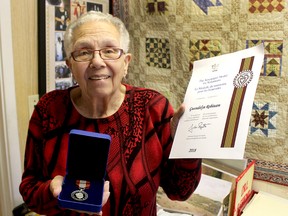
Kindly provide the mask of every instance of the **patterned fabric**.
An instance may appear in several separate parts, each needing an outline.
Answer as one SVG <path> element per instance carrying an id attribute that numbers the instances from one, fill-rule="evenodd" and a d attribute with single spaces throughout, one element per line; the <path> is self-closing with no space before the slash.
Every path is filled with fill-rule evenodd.
<path id="1" fill-rule="evenodd" d="M 147 38 L 146 41 L 146 61 L 148 66 L 152 66 L 160 68 L 165 68 L 169 69 L 171 68 L 170 59 L 170 53 L 169 42 L 167 39 L 155 38 Z"/>
<path id="2" fill-rule="evenodd" d="M 120 18 L 124 23 L 127 28 L 129 25 L 129 0 L 111 0 L 112 8 L 112 14 L 115 16 Z"/>
<path id="3" fill-rule="evenodd" d="M 190 40 L 189 44 L 190 56 L 190 70 L 194 69 L 193 68 L 193 62 L 198 60 L 208 58 L 217 56 L 221 55 L 221 44 L 219 40 Z"/>
<path id="4" fill-rule="evenodd" d="M 269 13 L 274 11 L 277 12 L 281 12 L 284 8 L 284 1 L 278 0 L 249 0 L 249 11 L 252 13 Z"/>
<path id="5" fill-rule="evenodd" d="M 222 6 L 222 4 L 220 0 L 216 0 L 216 1 L 214 5 L 213 1 L 209 0 L 193 0 L 194 3 L 206 14 L 208 14 L 208 11 L 210 7 L 221 6 Z"/>
<path id="6" fill-rule="evenodd" d="M 147 12 L 150 14 L 156 14 L 154 13 L 164 14 L 167 10 L 167 4 L 168 6 L 167 1 L 169 0 L 147 0 Z"/>
<path id="7" fill-rule="evenodd" d="M 254 173 L 254 179 L 270 182 L 286 186 L 288 186 L 288 168 L 287 164 L 279 163 L 274 163 L 269 161 L 257 160 L 256 161 Z M 248 165 L 252 160 L 254 159 L 248 159 Z"/>
<path id="8" fill-rule="evenodd" d="M 247 40 L 246 42 L 246 46 L 247 48 L 255 46 L 261 43 L 263 43 L 265 48 L 264 62 L 261 73 L 262 76 L 277 76 L 277 77 L 281 76 L 282 69 L 282 65 L 283 45 L 283 41 L 281 40 Z"/>
<path id="9" fill-rule="evenodd" d="M 286 50 L 288 31 L 287 1 L 283 0 L 207 0 L 167 0 L 166 13 L 148 13 L 147 8 L 147 2 L 157 2 L 152 0 L 142 1 L 135 1 L 129 0 L 129 30 L 131 37 L 131 51 L 133 58 L 130 64 L 128 81 L 133 85 L 153 88 L 164 94 L 175 108 L 182 103 L 189 80 L 192 74 L 193 63 L 197 60 L 233 52 L 257 45 L 263 42 L 265 46 L 265 53 L 263 65 L 255 97 L 256 105 L 260 111 L 255 110 L 251 118 L 251 125 L 247 139 L 245 151 L 245 157 L 266 161 L 270 161 L 276 164 L 288 164 L 288 143 L 286 126 L 288 119 L 287 111 L 288 95 L 287 85 L 288 57 Z M 169 41 L 170 68 L 161 68 L 148 65 L 146 57 L 146 38 L 165 39 Z M 261 126 L 261 117 L 268 123 Z M 265 104 L 269 104 L 268 109 Z M 266 119 L 265 115 L 270 115 Z M 275 175 L 279 171 L 275 170 Z"/>
<path id="10" fill-rule="evenodd" d="M 50 180 L 57 175 L 65 176 L 68 142 L 68 134 L 71 129 L 79 129 L 109 134 L 112 139 L 108 161 L 107 172 L 107 178 L 110 182 L 110 197 L 103 209 L 103 216 L 125 215 L 130 216 L 144 215 L 142 216 L 156 215 L 156 193 L 160 185 L 171 199 L 183 200 L 188 198 L 198 185 L 201 173 L 201 160 L 168 160 L 172 142 L 170 134 L 170 120 L 173 114 L 173 110 L 167 99 L 156 91 L 126 85 L 126 95 L 123 104 L 115 114 L 103 119 L 89 119 L 82 116 L 77 112 L 72 103 L 70 97 L 71 88 L 67 90 L 56 90 L 43 96 L 37 105 L 30 121 L 25 158 L 23 178 L 20 187 L 20 191 L 29 208 L 38 213 L 49 215 L 85 215 L 67 210 L 61 210 L 57 205 L 57 201 L 52 195 L 49 189 Z"/>
<path id="11" fill-rule="evenodd" d="M 253 134 L 257 134 L 258 136 L 273 137 L 277 137 L 275 131 L 276 133 L 276 116 L 277 118 L 276 104 L 270 103 L 266 103 L 254 102 L 253 105 L 250 124 L 250 133 Z"/>

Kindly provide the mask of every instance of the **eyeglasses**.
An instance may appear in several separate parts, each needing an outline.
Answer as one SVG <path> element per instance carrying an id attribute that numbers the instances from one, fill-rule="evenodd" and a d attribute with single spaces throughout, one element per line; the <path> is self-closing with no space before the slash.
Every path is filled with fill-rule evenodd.
<path id="1" fill-rule="evenodd" d="M 79 62 L 91 61 L 94 57 L 95 55 L 95 51 L 98 51 L 100 56 L 103 60 L 115 60 L 119 59 L 124 52 L 123 49 L 117 48 L 102 48 L 104 49 L 97 50 L 87 49 L 83 49 L 77 50 L 71 53 L 72 58 L 76 61 Z"/>

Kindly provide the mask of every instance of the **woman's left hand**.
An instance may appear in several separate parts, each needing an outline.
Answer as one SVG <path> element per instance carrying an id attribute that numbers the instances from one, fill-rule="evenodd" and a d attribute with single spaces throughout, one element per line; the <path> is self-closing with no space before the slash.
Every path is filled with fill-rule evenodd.
<path id="1" fill-rule="evenodd" d="M 171 134 L 172 138 L 174 138 L 178 124 L 180 118 L 183 114 L 185 110 L 185 108 L 184 104 L 181 104 L 177 111 L 176 111 L 171 119 L 170 124 L 171 130 Z"/>
<path id="2" fill-rule="evenodd" d="M 103 206 L 105 205 L 109 198 L 110 194 L 109 187 L 110 189 L 110 183 L 109 181 L 105 181 L 104 186 L 103 194 L 102 205 Z M 102 211 L 98 212 L 94 213 L 96 212 L 90 212 L 80 211 L 76 211 L 80 213 L 85 213 L 91 215 L 103 216 L 102 215 Z"/>

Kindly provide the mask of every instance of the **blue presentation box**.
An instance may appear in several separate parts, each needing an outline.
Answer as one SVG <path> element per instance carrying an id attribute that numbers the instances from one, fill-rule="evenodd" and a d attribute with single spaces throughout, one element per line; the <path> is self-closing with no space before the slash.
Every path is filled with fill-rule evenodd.
<path id="1" fill-rule="evenodd" d="M 102 201 L 106 172 L 106 168 L 108 157 L 111 140 L 111 137 L 107 134 L 86 131 L 74 129 L 70 131 L 69 138 L 69 143 L 67 159 L 66 175 L 63 182 L 62 190 L 58 197 L 58 202 L 60 207 L 70 209 L 89 212 L 100 212 L 102 208 Z"/>

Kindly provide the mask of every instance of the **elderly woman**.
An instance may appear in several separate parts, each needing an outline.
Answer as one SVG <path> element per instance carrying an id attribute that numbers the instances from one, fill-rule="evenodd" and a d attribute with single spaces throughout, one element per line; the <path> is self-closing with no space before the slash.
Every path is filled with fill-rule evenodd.
<path id="1" fill-rule="evenodd" d="M 131 55 L 128 51 L 129 45 L 129 35 L 123 23 L 116 17 L 98 12 L 89 12 L 78 19 L 67 28 L 64 39 L 64 44 L 67 57 L 66 62 L 78 84 L 66 90 L 56 90 L 48 93 L 42 97 L 36 107 L 30 121 L 26 147 L 24 171 L 20 188 L 23 198 L 28 207 L 39 214 L 52 215 L 86 215 L 76 211 L 60 208 L 57 201 L 65 174 L 68 145 L 68 136 L 71 129 L 77 129 L 94 132 L 109 134 L 111 138 L 110 150 L 106 172 L 106 182 L 104 192 L 102 215 L 112 216 L 120 215 L 143 216 L 156 215 L 156 195 L 159 185 L 163 188 L 168 197 L 173 200 L 186 200 L 193 192 L 199 183 L 201 172 L 201 159 L 168 159 L 179 118 L 185 110 L 182 105 L 175 114 L 167 98 L 154 90 L 136 87 L 123 83 L 123 79 L 127 74 Z M 94 164 L 90 166 L 98 166 Z"/>

